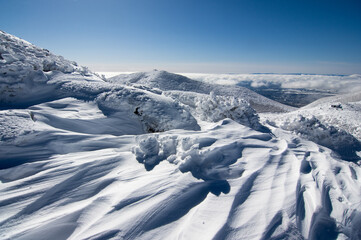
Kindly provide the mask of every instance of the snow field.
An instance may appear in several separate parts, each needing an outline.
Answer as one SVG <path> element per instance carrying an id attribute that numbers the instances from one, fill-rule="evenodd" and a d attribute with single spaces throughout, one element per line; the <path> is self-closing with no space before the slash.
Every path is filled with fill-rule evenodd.
<path id="1" fill-rule="evenodd" d="M 0 226 L 3 238 L 22 239 L 34 237 L 44 239 L 60 232 L 59 239 L 77 239 L 110 237 L 146 239 L 153 236 L 162 239 L 176 238 L 195 239 L 201 237 L 221 239 L 255 239 L 277 237 L 307 237 L 320 231 L 329 224 L 334 232 L 340 231 L 349 236 L 357 233 L 352 219 L 358 219 L 360 192 L 359 188 L 361 172 L 356 164 L 333 159 L 331 151 L 280 130 L 274 131 L 276 138 L 269 134 L 256 131 L 229 119 L 209 124 L 200 131 L 174 130 L 160 133 L 135 136 L 102 134 L 69 130 L 62 124 L 56 125 L 41 118 L 42 111 L 61 117 L 63 110 L 69 120 L 83 118 L 90 120 L 104 117 L 94 103 L 77 101 L 73 99 L 65 99 L 33 107 L 35 120 L 33 129 L 42 129 L 43 134 L 36 138 L 52 135 L 48 144 L 51 157 L 1 170 L 0 176 L 12 176 L 7 178 L 2 177 L 0 207 L 2 219 Z M 38 151 L 35 144 L 19 137 L 17 141 L 29 156 Z M 345 209 L 354 212 L 344 216 Z M 21 151 L 9 149 L 11 154 Z M 62 141 L 72 143 L 62 145 Z M 27 135 L 36 134 L 35 130 Z M 83 111 L 75 112 L 80 107 Z"/>

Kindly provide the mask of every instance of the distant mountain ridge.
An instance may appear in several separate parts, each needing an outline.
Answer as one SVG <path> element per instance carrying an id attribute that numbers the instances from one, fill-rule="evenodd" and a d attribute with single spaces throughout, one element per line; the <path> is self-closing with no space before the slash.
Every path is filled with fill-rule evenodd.
<path id="1" fill-rule="evenodd" d="M 114 83 L 118 83 L 132 85 L 140 85 L 152 88 L 157 88 L 161 90 L 168 91 L 175 90 L 180 91 L 193 92 L 205 94 L 212 92 L 216 95 L 225 96 L 231 96 L 244 99 L 249 102 L 251 106 L 258 112 L 286 112 L 294 110 L 295 108 L 279 103 L 258 94 L 246 88 L 238 86 L 225 86 L 197 81 L 181 75 L 162 71 L 155 70 L 150 72 L 143 72 L 126 75 L 123 74 L 109 78 L 107 81 Z"/>

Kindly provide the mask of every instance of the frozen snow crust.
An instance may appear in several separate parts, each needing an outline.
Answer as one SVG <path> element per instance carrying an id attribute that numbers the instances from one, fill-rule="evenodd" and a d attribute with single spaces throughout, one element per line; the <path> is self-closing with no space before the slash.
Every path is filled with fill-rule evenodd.
<path id="1" fill-rule="evenodd" d="M 44 81 L 38 81 L 33 72 L 32 62 L 43 62 L 30 52 L 43 50 L 1 31 L 0 39 L 12 56 L 16 51 L 29 58 L 19 61 L 19 69 L 13 72 L 12 78 L 0 76 L 5 95 L 1 95 L 0 126 L 0 239 L 243 239 L 361 239 L 361 171 L 358 152 L 360 103 L 343 100 L 338 103 L 328 101 L 286 113 L 264 113 L 259 116 L 252 106 L 268 107 L 274 103 L 249 93 L 238 96 L 240 89 L 225 95 L 228 88 L 212 89 L 213 85 L 207 85 L 207 92 L 202 84 L 170 73 L 159 71 L 139 74 L 139 81 L 131 74 L 126 82 L 104 80 L 90 72 L 85 73 L 73 66 L 73 71 L 38 69 L 36 76 L 45 76 Z M 0 69 L 10 69 L 7 56 L 4 50 Z M 63 66 L 61 62 L 70 62 L 50 54 L 56 66 Z M 279 104 L 272 109 L 281 109 Z M 199 92 L 194 84 L 199 84 Z"/>

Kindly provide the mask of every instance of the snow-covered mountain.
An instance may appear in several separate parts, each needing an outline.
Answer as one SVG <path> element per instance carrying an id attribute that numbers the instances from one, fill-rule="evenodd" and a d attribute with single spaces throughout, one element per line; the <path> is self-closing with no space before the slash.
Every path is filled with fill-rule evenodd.
<path id="1" fill-rule="evenodd" d="M 152 88 L 156 88 L 165 91 L 171 91 L 173 90 L 187 92 L 192 92 L 204 94 L 209 94 L 212 92 L 217 95 L 233 97 L 245 99 L 258 112 L 285 112 L 294 110 L 294 108 L 274 101 L 258 94 L 246 88 L 238 86 L 232 86 L 213 84 L 203 82 L 190 79 L 184 76 L 162 71 L 155 70 L 151 72 L 143 72 L 125 75 L 123 74 L 109 78 L 108 82 L 119 83 L 130 85 L 138 85 Z"/>
<path id="2" fill-rule="evenodd" d="M 361 183 L 359 123 L 360 100 L 341 102 L 341 108 L 331 101 L 285 113 L 256 113 L 267 109 L 291 111 L 287 106 L 276 103 L 245 89 L 207 84 L 162 71 L 120 76 L 106 80 L 75 64 L 4 32 L 0 32 L 0 83 L 1 89 L 0 110 L 0 239 L 309 239 L 361 239 Z"/>

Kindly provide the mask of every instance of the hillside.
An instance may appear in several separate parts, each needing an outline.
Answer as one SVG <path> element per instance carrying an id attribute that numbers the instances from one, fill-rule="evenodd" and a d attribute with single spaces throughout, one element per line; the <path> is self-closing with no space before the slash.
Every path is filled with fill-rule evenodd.
<path id="1" fill-rule="evenodd" d="M 109 82 L 116 83 L 120 83 L 130 85 L 138 85 L 152 88 L 156 88 L 165 91 L 175 91 L 192 92 L 204 94 L 208 94 L 212 91 L 215 95 L 233 97 L 244 99 L 249 102 L 252 107 L 258 112 L 287 112 L 295 109 L 295 108 L 281 104 L 258 94 L 246 88 L 238 86 L 232 86 L 212 84 L 207 83 L 190 79 L 184 76 L 163 71 L 155 70 L 151 72 L 144 72 L 125 75 L 119 75 L 108 79 Z"/>

